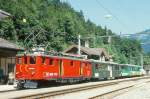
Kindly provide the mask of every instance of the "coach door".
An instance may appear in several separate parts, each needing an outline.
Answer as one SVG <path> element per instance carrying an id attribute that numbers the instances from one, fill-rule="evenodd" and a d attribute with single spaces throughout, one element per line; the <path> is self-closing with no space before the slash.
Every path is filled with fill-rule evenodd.
<path id="1" fill-rule="evenodd" d="M 110 77 L 112 77 L 112 65 L 108 65 L 108 71 L 110 71 Z"/>

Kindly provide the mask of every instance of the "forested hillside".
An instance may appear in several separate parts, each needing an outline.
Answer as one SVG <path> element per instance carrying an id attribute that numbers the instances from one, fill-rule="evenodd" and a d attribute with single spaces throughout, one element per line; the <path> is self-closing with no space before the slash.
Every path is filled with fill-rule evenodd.
<path id="1" fill-rule="evenodd" d="M 34 43 L 35 44 L 39 45 L 40 44 L 47 45 L 47 50 L 51 50 L 62 51 L 73 44 L 77 44 L 77 38 L 79 34 L 80 34 L 82 38 L 80 39 L 90 37 L 90 46 L 93 47 L 102 47 L 106 48 L 109 53 L 110 54 L 111 54 L 114 60 L 120 63 L 128 63 L 139 64 L 139 55 L 142 51 L 140 44 L 138 41 L 126 39 L 127 38 L 121 38 L 114 33 L 110 30 L 106 28 L 107 27 L 103 28 L 100 26 L 98 26 L 89 20 L 85 20 L 84 16 L 82 11 L 75 11 L 68 3 L 64 2 L 60 2 L 60 0 L 0 0 L 0 9 L 1 9 L 10 13 L 11 13 L 12 17 L 4 20 L 0 21 L 0 37 L 14 42 L 26 48 L 32 47 Z M 112 39 L 111 37 L 111 42 L 108 43 L 108 38 L 102 38 L 99 36 L 104 36 L 106 35 L 113 35 Z"/>

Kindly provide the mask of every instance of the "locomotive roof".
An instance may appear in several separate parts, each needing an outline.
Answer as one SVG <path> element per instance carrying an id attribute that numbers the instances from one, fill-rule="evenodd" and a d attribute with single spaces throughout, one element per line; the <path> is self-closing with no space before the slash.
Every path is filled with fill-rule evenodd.
<path id="1" fill-rule="evenodd" d="M 74 60 L 87 61 L 92 63 L 96 63 L 107 64 L 111 65 L 124 66 L 137 67 L 141 67 L 141 66 L 130 64 L 121 64 L 114 62 L 108 61 L 104 61 L 89 59 L 81 59 L 76 57 L 72 57 L 60 56 L 53 55 L 39 54 L 19 54 L 16 56 L 25 56 L 23 55 L 30 56 L 40 56 L 45 57 L 58 58 L 69 59 Z"/>
<path id="2" fill-rule="evenodd" d="M 76 60 L 89 61 L 90 63 L 90 60 L 86 59 L 82 59 L 77 57 L 73 57 L 61 56 L 53 55 L 39 54 L 19 54 L 16 56 L 25 56 L 23 55 L 30 56 L 38 56 L 47 57 L 56 58 L 60 58 L 69 59 Z"/>

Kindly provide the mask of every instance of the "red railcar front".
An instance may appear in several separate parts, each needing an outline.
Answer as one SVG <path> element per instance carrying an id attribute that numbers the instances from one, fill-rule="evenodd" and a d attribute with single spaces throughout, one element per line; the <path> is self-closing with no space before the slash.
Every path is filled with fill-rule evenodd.
<path id="1" fill-rule="evenodd" d="M 19 86 L 20 87 L 24 87 L 24 86 L 26 82 L 30 83 L 32 82 L 31 86 L 32 84 L 33 86 L 33 82 L 36 83 L 43 80 L 55 80 L 59 78 L 60 77 L 59 73 L 60 75 L 60 68 L 58 64 L 58 59 L 53 57 L 49 57 L 44 55 L 28 54 L 26 55 L 18 55 L 16 59 L 16 72 L 15 77 L 17 81 L 17 83 Z"/>

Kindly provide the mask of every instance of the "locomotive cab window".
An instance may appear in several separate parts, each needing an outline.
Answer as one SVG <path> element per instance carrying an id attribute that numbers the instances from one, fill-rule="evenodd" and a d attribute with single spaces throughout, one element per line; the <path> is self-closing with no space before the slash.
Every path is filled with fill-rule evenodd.
<path id="1" fill-rule="evenodd" d="M 35 64 L 36 62 L 36 57 L 35 56 L 31 56 L 30 59 L 30 64 Z"/>
<path id="2" fill-rule="evenodd" d="M 86 68 L 88 65 L 86 62 L 85 64 Z"/>
<path id="3" fill-rule="evenodd" d="M 24 56 L 24 64 L 27 64 L 27 56 Z"/>
<path id="4" fill-rule="evenodd" d="M 17 63 L 20 64 L 21 64 L 22 58 L 23 57 L 18 57 L 17 59 Z"/>
<path id="5" fill-rule="evenodd" d="M 42 57 L 42 64 L 44 64 L 46 60 L 46 57 Z"/>
<path id="6" fill-rule="evenodd" d="M 72 60 L 70 63 L 70 66 L 73 66 L 74 65 Z"/>
<path id="7" fill-rule="evenodd" d="M 53 65 L 54 64 L 54 60 L 53 59 L 49 59 L 49 65 Z"/>

